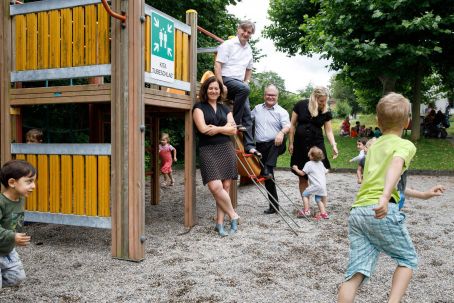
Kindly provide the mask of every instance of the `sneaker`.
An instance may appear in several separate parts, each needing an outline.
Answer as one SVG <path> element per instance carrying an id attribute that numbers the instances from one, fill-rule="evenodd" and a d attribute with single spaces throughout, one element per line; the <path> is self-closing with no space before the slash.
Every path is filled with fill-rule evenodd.
<path id="1" fill-rule="evenodd" d="M 328 213 L 322 213 L 321 212 L 320 217 L 324 219 L 329 219 L 329 217 Z"/>
<path id="2" fill-rule="evenodd" d="M 314 216 L 314 220 L 317 221 L 321 220 L 322 218 L 323 217 L 319 214 L 318 214 Z"/>
<path id="3" fill-rule="evenodd" d="M 310 213 L 311 214 L 309 209 L 305 210 L 299 210 L 297 213 L 297 218 L 305 218 L 310 217 Z"/>

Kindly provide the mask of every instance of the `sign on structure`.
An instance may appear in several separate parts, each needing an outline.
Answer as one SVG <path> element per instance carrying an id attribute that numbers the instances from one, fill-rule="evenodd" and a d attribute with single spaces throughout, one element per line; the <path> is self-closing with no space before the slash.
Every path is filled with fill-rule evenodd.
<path id="1" fill-rule="evenodd" d="M 173 21 L 155 12 L 152 12 L 151 19 L 151 47 L 152 51 L 151 60 L 151 76 L 155 79 L 167 82 L 174 82 L 174 46 L 175 30 Z"/>

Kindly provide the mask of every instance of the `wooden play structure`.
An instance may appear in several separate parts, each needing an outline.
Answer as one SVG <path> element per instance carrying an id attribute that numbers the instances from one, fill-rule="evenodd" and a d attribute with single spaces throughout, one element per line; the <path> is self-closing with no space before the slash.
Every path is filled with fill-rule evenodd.
<path id="1" fill-rule="evenodd" d="M 184 215 L 184 225 L 190 227 L 196 224 L 195 203 L 195 151 L 191 108 L 196 99 L 197 31 L 197 13 L 191 10 L 187 12 L 185 24 L 139 1 L 112 0 L 110 5 L 104 0 L 45 0 L 21 4 L 0 1 L 0 80 L 1 164 L 13 158 L 26 159 L 38 168 L 37 190 L 27 201 L 26 220 L 39 222 L 108 228 L 112 229 L 112 257 L 140 262 L 144 257 L 145 194 L 144 147 L 146 128 L 151 130 L 152 153 L 158 154 L 159 117 L 170 116 L 181 117 L 185 122 Z M 34 104 L 89 104 L 93 136 L 88 144 L 22 144 L 21 109 Z M 150 203 L 159 204 L 159 174 L 156 156 L 151 179 L 152 196 Z M 50 80 L 88 79 L 88 85 L 47 86 Z M 110 114 L 110 134 L 106 135 L 99 126 L 102 114 Z M 24 88 L 23 82 L 45 82 L 41 87 Z M 106 136 L 111 138 L 107 144 L 102 139 Z"/>

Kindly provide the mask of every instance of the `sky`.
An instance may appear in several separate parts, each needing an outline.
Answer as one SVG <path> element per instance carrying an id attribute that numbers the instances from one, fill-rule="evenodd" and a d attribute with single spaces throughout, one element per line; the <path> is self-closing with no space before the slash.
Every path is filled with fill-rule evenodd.
<path id="1" fill-rule="evenodd" d="M 267 56 L 261 59 L 259 63 L 254 63 L 257 72 L 272 71 L 276 72 L 285 80 L 286 90 L 294 92 L 300 89 L 304 89 L 310 83 L 314 86 L 320 85 L 327 86 L 331 77 L 334 73 L 327 68 L 329 61 L 320 59 L 315 55 L 311 58 L 304 56 L 297 56 L 289 57 L 283 53 L 277 52 L 272 41 L 261 36 L 261 32 L 265 25 L 271 24 L 267 17 L 267 12 L 269 4 L 269 0 L 243 0 L 235 6 L 229 5 L 227 11 L 240 19 L 248 19 L 256 23 L 256 30 L 253 36 L 254 39 L 260 38 L 256 46 L 262 50 Z"/>

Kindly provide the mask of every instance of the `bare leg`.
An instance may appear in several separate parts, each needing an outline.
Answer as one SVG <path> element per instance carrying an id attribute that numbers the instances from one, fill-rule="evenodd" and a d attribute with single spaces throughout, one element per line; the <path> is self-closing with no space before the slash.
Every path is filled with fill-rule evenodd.
<path id="1" fill-rule="evenodd" d="M 391 303 L 396 302 L 400 302 L 405 293 L 406 290 L 412 277 L 412 273 L 413 273 L 412 269 L 406 267 L 398 266 L 395 271 L 393 275 L 391 292 L 390 294 L 389 301 L 387 301 Z"/>
<path id="2" fill-rule="evenodd" d="M 326 209 L 324 204 L 323 201 L 321 201 L 317 203 L 320 213 L 322 214 L 326 213 Z"/>
<path id="3" fill-rule="evenodd" d="M 208 182 L 208 187 L 214 198 L 218 207 L 232 219 L 237 219 L 238 217 L 237 213 L 235 211 L 232 206 L 229 194 L 224 188 L 221 180 L 215 180 Z M 217 222 L 222 224 L 223 220 L 222 218 L 222 222 Z"/>
<path id="4" fill-rule="evenodd" d="M 343 283 L 339 289 L 338 298 L 338 303 L 353 303 L 356 295 L 356 293 L 360 285 L 364 278 L 364 275 L 360 273 L 356 273 L 351 279 Z"/>
<path id="5" fill-rule="evenodd" d="M 174 179 L 172 174 L 170 171 L 169 176 L 169 182 L 170 180 L 169 185 L 172 186 L 174 185 Z"/>
<path id="6" fill-rule="evenodd" d="M 322 202 L 325 209 L 326 211 L 327 205 L 327 196 L 322 196 L 321 202 Z"/>
<path id="7" fill-rule="evenodd" d="M 305 191 L 305 190 L 308 186 L 308 180 L 302 177 L 299 177 L 299 189 L 301 193 Z"/>
<path id="8" fill-rule="evenodd" d="M 310 209 L 309 201 L 310 197 L 303 196 L 303 200 L 304 210 L 305 211 Z"/>

